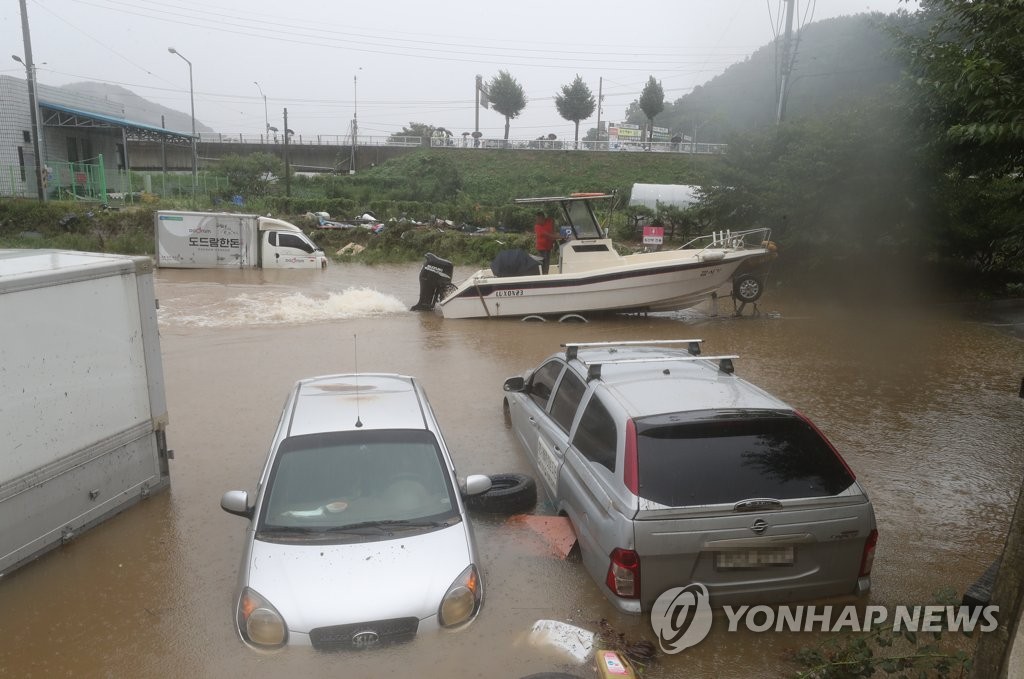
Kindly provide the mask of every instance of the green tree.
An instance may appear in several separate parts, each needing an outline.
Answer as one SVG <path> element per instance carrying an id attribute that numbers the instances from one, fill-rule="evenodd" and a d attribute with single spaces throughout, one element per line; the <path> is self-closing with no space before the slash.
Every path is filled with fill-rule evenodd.
<path id="1" fill-rule="evenodd" d="M 935 161 L 931 167 L 932 201 L 945 209 L 933 227 L 943 255 L 991 274 L 1020 273 L 1024 259 L 1024 184 L 1019 178 L 1024 168 L 1024 33 L 1020 32 L 1021 0 L 989 0 L 968 3 L 960 0 L 925 0 L 916 15 L 906 16 L 893 29 L 909 62 L 909 78 L 904 82 L 909 114 L 919 125 L 919 146 L 933 154 Z"/>
<path id="2" fill-rule="evenodd" d="M 414 137 L 419 137 L 423 146 L 431 146 L 431 138 L 440 138 L 449 139 L 454 135 L 451 131 L 441 126 L 434 126 L 426 123 L 410 122 L 408 126 L 404 126 L 400 132 L 396 133 L 392 133 L 389 137 L 389 141 L 398 142 L 403 138 Z"/>
<path id="3" fill-rule="evenodd" d="M 510 121 L 518 116 L 526 106 L 527 100 L 523 88 L 518 82 L 508 71 L 500 70 L 498 74 L 491 79 L 487 89 L 487 94 L 491 107 L 505 117 L 504 140 L 508 141 L 510 129 Z"/>
<path id="4" fill-rule="evenodd" d="M 240 195 L 247 198 L 254 198 L 268 195 L 272 185 L 276 178 L 283 174 L 283 161 L 277 157 L 268 153 L 259 152 L 246 155 L 230 154 L 222 158 L 218 166 L 218 172 L 227 177 L 227 190 L 230 195 Z"/>
<path id="5" fill-rule="evenodd" d="M 653 74 L 643 88 L 639 101 L 639 106 L 649 121 L 648 141 L 653 140 L 653 132 L 654 120 L 657 115 L 664 110 L 665 105 L 664 96 L 664 92 L 661 83 L 655 80 Z"/>
<path id="6" fill-rule="evenodd" d="M 901 36 L 909 53 L 914 80 L 921 108 L 929 120 L 944 129 L 945 136 L 969 154 L 976 165 L 973 169 L 1001 174 L 1019 171 L 1024 164 L 1024 34 L 1019 27 L 1024 4 L 1019 0 L 986 0 L 982 2 L 965 2 L 961 0 L 923 0 L 918 23 L 931 26 L 923 36 L 906 30 Z"/>
<path id="7" fill-rule="evenodd" d="M 931 186 L 919 170 L 931 162 L 904 141 L 913 135 L 912 122 L 899 116 L 901 109 L 892 101 L 863 102 L 859 108 L 840 111 L 826 118 L 790 120 L 777 128 L 766 127 L 757 132 L 731 138 L 714 186 L 706 186 L 700 202 L 700 214 L 712 217 L 717 229 L 773 228 L 772 238 L 784 249 L 783 258 L 789 263 L 838 278 L 848 272 L 853 280 L 868 262 L 881 269 L 882 261 L 922 261 L 933 244 L 925 235 L 941 207 L 931 200 Z"/>
<path id="8" fill-rule="evenodd" d="M 575 122 L 575 134 L 574 141 L 579 142 L 579 127 L 580 121 L 589 118 L 594 112 L 596 108 L 596 99 L 589 88 L 578 74 L 573 82 L 562 86 L 561 93 L 555 96 L 555 106 L 560 116 L 565 120 Z"/>

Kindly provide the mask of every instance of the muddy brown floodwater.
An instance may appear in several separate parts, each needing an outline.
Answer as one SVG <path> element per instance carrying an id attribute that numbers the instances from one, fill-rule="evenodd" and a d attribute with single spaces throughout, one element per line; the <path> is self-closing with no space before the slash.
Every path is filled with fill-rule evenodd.
<path id="1" fill-rule="evenodd" d="M 484 611 L 471 627 L 372 652 L 324 655 L 300 648 L 269 654 L 255 653 L 238 641 L 232 625 L 232 597 L 246 522 L 219 509 L 219 497 L 228 489 L 253 490 L 288 390 L 297 378 L 342 371 L 385 371 L 419 376 L 439 418 L 460 473 L 531 472 L 528 461 L 502 422 L 502 380 L 538 363 L 563 342 L 702 337 L 709 353 L 738 353 L 737 372 L 805 412 L 834 441 L 873 499 L 880 531 L 870 604 L 927 604 L 941 587 L 961 592 L 999 555 L 1024 465 L 1020 385 L 1024 343 L 990 325 L 914 308 L 849 312 L 769 291 L 756 318 L 712 317 L 700 310 L 654 317 L 618 317 L 579 324 L 476 320 L 446 321 L 436 314 L 408 312 L 418 295 L 417 265 L 383 267 L 333 266 L 324 272 L 159 271 L 160 324 L 170 421 L 171 487 L 0 581 L 0 676 L 219 677 L 518 677 L 545 671 L 567 671 L 584 678 L 595 676 L 593 668 L 573 665 L 555 651 L 527 645 L 526 634 L 537 619 L 556 619 L 594 630 L 603 618 L 630 640 L 654 639 L 648 619 L 616 614 L 579 565 L 550 557 L 532 535 L 500 518 L 477 516 L 475 522 L 486 587 Z M 677 655 L 660 657 L 649 677 L 771 677 L 792 675 L 791 651 L 822 638 L 811 633 L 730 633 L 718 618 L 707 640 Z"/>

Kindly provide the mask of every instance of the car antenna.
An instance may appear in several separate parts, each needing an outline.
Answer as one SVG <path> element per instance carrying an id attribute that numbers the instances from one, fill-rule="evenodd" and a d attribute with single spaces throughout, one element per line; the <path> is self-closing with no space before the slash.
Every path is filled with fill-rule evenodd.
<path id="1" fill-rule="evenodd" d="M 355 428 L 361 428 L 363 425 L 360 418 L 359 405 L 359 382 L 358 361 L 357 338 L 357 334 L 353 333 L 354 360 L 355 372 L 356 394 L 356 402 L 357 418 L 355 424 Z"/>

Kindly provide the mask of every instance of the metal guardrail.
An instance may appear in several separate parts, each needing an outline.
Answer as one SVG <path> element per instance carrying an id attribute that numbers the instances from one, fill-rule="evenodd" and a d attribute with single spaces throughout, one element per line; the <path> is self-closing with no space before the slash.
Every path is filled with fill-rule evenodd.
<path id="1" fill-rule="evenodd" d="M 727 144 L 654 142 L 646 143 L 635 142 L 581 141 L 538 139 L 532 140 L 483 138 L 475 140 L 468 136 L 462 137 L 435 137 L 428 140 L 431 148 L 478 148 L 524 150 L 560 150 L 683 153 L 688 154 L 715 155 L 725 154 Z M 213 133 L 201 133 L 198 140 L 202 143 L 228 143 L 282 145 L 284 141 L 282 135 L 264 135 Z M 356 145 L 361 146 L 417 147 L 426 145 L 422 136 L 357 136 Z M 305 136 L 296 134 L 289 138 L 289 145 L 349 146 L 353 143 L 351 135 L 325 135 Z"/>
<path id="2" fill-rule="evenodd" d="M 524 150 L 553 150 L 564 151 L 568 150 L 591 151 L 682 153 L 691 154 L 718 155 L 726 153 L 727 144 L 652 142 L 648 143 L 628 142 L 552 140 L 546 139 L 527 140 L 517 139 L 493 139 L 483 138 L 476 140 L 469 138 L 460 139 L 450 138 L 433 138 L 430 145 L 434 148 L 478 148 Z"/>
<path id="3" fill-rule="evenodd" d="M 200 133 L 197 140 L 202 143 L 228 143 L 251 144 L 284 145 L 284 137 L 279 134 L 265 135 L 214 133 Z M 398 136 L 390 135 L 385 137 L 377 136 L 357 136 L 356 141 L 357 146 L 376 146 L 415 147 L 423 145 L 422 137 L 415 136 Z M 288 145 L 299 145 L 350 146 L 352 142 L 352 135 L 322 135 L 306 136 L 294 134 L 289 137 Z"/>

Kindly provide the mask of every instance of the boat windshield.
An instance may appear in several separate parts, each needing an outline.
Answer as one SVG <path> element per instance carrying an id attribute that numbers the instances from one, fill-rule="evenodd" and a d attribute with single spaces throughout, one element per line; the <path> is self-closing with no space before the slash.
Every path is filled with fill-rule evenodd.
<path id="1" fill-rule="evenodd" d="M 563 201 L 562 207 L 568 222 L 574 230 L 575 238 L 580 239 L 590 239 L 603 238 L 604 235 L 588 200 L 577 200 L 575 201 Z"/>

